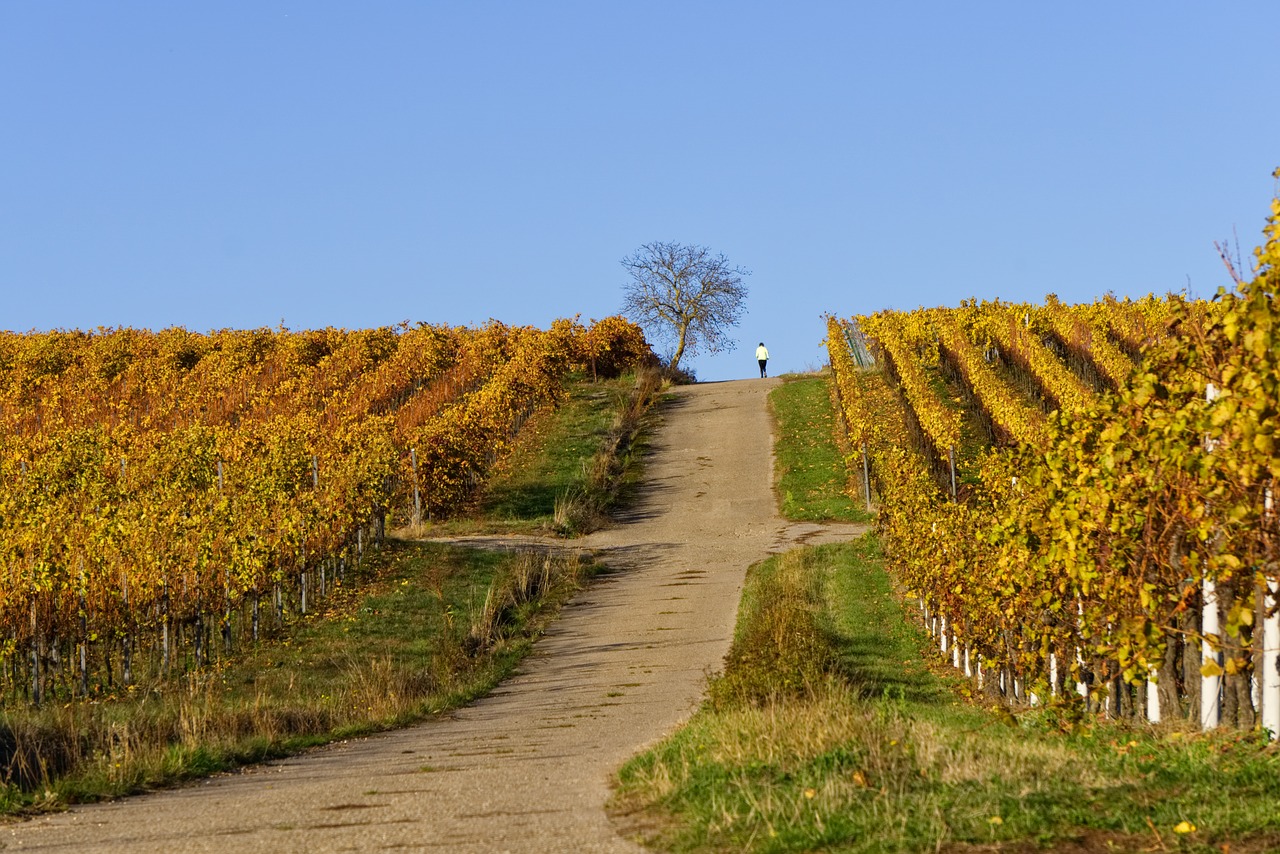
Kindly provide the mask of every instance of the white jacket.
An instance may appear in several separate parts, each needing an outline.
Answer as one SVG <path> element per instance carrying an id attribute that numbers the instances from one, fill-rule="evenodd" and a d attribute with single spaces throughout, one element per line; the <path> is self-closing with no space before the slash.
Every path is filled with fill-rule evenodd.
<path id="1" fill-rule="evenodd" d="M 767 348 L 763 345 L 757 346 L 756 355 L 756 359 L 759 361 L 763 361 L 769 359 L 769 354 Z"/>

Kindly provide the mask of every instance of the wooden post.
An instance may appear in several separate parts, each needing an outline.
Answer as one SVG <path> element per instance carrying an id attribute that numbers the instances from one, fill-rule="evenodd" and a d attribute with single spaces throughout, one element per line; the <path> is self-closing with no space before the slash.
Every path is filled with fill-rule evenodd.
<path id="1" fill-rule="evenodd" d="M 79 691 L 81 697 L 87 697 L 89 692 L 89 685 L 87 663 L 87 641 L 82 641 L 79 645 Z"/>
<path id="2" fill-rule="evenodd" d="M 207 650 L 205 642 L 205 626 L 203 606 L 197 593 L 196 613 L 194 631 L 195 636 L 194 643 L 195 667 L 199 668 L 207 663 Z"/>
<path id="3" fill-rule="evenodd" d="M 88 662 L 87 651 L 88 641 L 86 589 L 87 585 L 83 556 L 78 561 L 79 565 L 80 587 L 78 599 L 80 640 L 78 651 L 79 679 L 79 692 L 81 697 L 87 697 L 89 692 L 88 677 Z"/>
<path id="4" fill-rule="evenodd" d="M 161 639 L 162 647 L 162 670 L 165 676 L 170 675 L 172 662 L 171 655 L 170 630 L 169 599 L 166 579 L 163 584 L 161 605 L 162 617 L 162 635 Z"/>
<path id="5" fill-rule="evenodd" d="M 122 638 L 122 676 L 123 684 L 127 687 L 133 685 L 132 656 L 132 630 L 126 632 Z"/>
<path id="6" fill-rule="evenodd" d="M 950 474 L 951 497 L 954 502 L 957 498 L 956 469 L 955 458 L 955 449 L 954 445 L 949 448 Z"/>
<path id="7" fill-rule="evenodd" d="M 42 700 L 41 660 L 40 639 L 38 632 L 38 623 L 34 596 L 31 603 L 31 626 L 32 630 L 31 643 L 31 687 L 32 705 L 40 706 Z"/>
<path id="8" fill-rule="evenodd" d="M 229 566 L 224 564 L 223 568 L 224 588 L 223 614 L 221 624 L 223 656 L 229 656 L 232 650 L 232 598 Z M 217 460 L 216 467 L 219 494 L 224 492 L 224 481 L 222 460 Z"/>
<path id="9" fill-rule="evenodd" d="M 412 522 L 415 527 L 421 525 L 422 521 L 421 500 L 419 485 L 418 471 L 415 448 L 411 448 L 411 465 L 413 484 L 413 507 Z"/>

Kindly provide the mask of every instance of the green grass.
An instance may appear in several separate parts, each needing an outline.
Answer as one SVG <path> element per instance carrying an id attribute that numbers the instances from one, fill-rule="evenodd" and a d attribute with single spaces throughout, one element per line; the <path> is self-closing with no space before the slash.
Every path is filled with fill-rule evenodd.
<path id="1" fill-rule="evenodd" d="M 868 521 L 871 517 L 861 502 L 852 499 L 845 474 L 847 470 L 837 443 L 837 423 L 829 392 L 830 375 L 791 376 L 769 395 L 777 426 L 777 437 L 775 445 L 776 486 L 782 515 L 794 521 Z"/>
<path id="2" fill-rule="evenodd" d="M 535 415 L 521 430 L 508 457 L 495 467 L 473 507 L 461 516 L 427 527 L 429 535 L 456 535 L 474 533 L 574 534 L 601 524 L 600 518 L 565 524 L 565 504 L 576 499 L 576 509 L 589 515 L 602 513 L 616 502 L 624 499 L 639 476 L 638 461 L 644 446 L 645 415 L 656 397 L 658 376 L 652 372 L 596 382 L 582 381 L 570 385 L 568 398 L 558 407 Z"/>
<path id="3" fill-rule="evenodd" d="M 882 567 L 875 539 L 870 536 L 851 544 L 797 550 L 753 568 L 734 646 L 718 684 L 734 681 L 757 686 L 750 692 L 711 692 L 711 699 L 684 728 L 623 766 L 613 809 L 621 823 L 653 845 L 676 851 L 831 851 L 874 852 L 1071 850 L 1080 852 L 1125 851 L 1268 851 L 1280 848 L 1280 755 L 1257 736 L 1226 732 L 1206 736 L 1170 727 L 1158 729 L 1082 723 L 1061 707 L 1014 717 L 964 701 L 962 681 L 933 670 L 931 644 L 906 618 Z M 796 653 L 827 660 L 827 678 L 797 677 Z M 785 618 L 754 604 L 782 596 L 802 615 Z M 784 629 L 805 622 L 821 631 L 828 650 L 814 652 L 811 633 Z M 798 643 L 797 649 L 752 652 L 767 637 L 779 648 Z"/>
<path id="4" fill-rule="evenodd" d="M 568 400 L 555 412 L 533 420 L 523 431 L 513 457 L 491 480 L 480 506 L 480 516 L 492 522 L 521 523 L 531 527 L 548 527 L 552 524 L 557 500 L 583 483 L 584 464 L 597 450 L 609 432 L 618 401 L 634 383 L 634 376 L 623 380 L 603 381 L 597 384 L 584 383 L 573 386 Z"/>

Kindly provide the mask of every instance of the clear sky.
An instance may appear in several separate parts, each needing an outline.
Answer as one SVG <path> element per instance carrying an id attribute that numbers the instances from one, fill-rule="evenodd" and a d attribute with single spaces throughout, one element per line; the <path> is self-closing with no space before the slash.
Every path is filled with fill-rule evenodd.
<path id="1" fill-rule="evenodd" d="M 695 2 L 325 2 L 309 0 L 198 3 L 7 0 L 0 2 L 0 328 L 187 327 L 369 327 L 402 321 L 545 325 L 558 316 L 602 317 L 618 311 L 626 275 L 619 260 L 655 239 L 705 245 L 754 273 L 737 351 L 692 361 L 702 380 L 755 376 L 754 344 L 767 342 L 774 373 L 822 365 L 823 315 L 955 304 L 968 297 L 1039 301 L 1051 291 L 1067 302 L 1177 290 L 1208 297 L 1229 281 L 1212 244 L 1236 237 L 1245 256 L 1258 241 L 1280 164 L 1280 113 L 1274 103 L 1280 7 L 1274 0 L 1235 2 Z"/>

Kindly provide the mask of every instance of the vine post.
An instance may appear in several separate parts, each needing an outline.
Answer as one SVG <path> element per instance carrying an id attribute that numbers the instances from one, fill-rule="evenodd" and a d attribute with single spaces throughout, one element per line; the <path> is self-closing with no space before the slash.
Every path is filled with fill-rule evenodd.
<path id="1" fill-rule="evenodd" d="M 1261 685 L 1262 724 L 1273 741 L 1280 736 L 1280 613 L 1277 613 L 1277 601 L 1280 597 L 1280 588 L 1274 580 L 1266 580 L 1265 609 L 1266 615 L 1263 622 L 1263 663 Z"/>
<path id="2" fill-rule="evenodd" d="M 1200 720 L 1202 731 L 1216 728 L 1221 721 L 1222 653 L 1215 649 L 1221 629 L 1215 581 L 1205 576 L 1202 581 L 1201 599 L 1201 669 Z M 1205 392 L 1206 402 L 1211 403 L 1219 397 L 1219 391 L 1213 383 L 1208 383 Z M 1215 450 L 1215 440 L 1205 437 L 1205 449 L 1211 453 Z"/>
<path id="3" fill-rule="evenodd" d="M 1216 586 L 1212 580 L 1206 577 L 1202 582 L 1201 651 L 1201 675 L 1200 714 L 1201 729 L 1208 731 L 1217 727 L 1221 719 L 1222 653 L 1214 647 L 1220 632 L 1220 624 Z"/>
<path id="4" fill-rule="evenodd" d="M 950 445 L 949 450 L 950 476 L 950 483 L 951 497 L 954 502 L 957 498 L 956 469 L 955 454 L 955 445 Z"/>
<path id="5" fill-rule="evenodd" d="M 410 447 L 411 467 L 413 482 L 413 507 L 412 522 L 415 527 L 422 524 L 421 500 L 416 453 L 416 448 Z"/>
<path id="6" fill-rule="evenodd" d="M 1155 724 L 1161 722 L 1161 707 L 1160 709 L 1158 683 L 1149 677 L 1146 681 L 1146 697 L 1145 712 L 1148 722 Z"/>
<path id="7" fill-rule="evenodd" d="M 1273 741 L 1280 736 L 1280 611 L 1280 585 L 1274 579 L 1264 579 L 1262 586 L 1264 591 L 1263 604 L 1263 625 L 1262 662 L 1260 682 L 1262 725 Z M 1264 518 L 1271 524 L 1275 523 L 1274 505 L 1270 487 L 1264 489 Z"/>
<path id="8" fill-rule="evenodd" d="M 869 461 L 866 441 L 862 445 L 862 458 L 864 481 L 864 486 L 867 510 L 871 512 L 872 506 L 872 500 L 869 470 Z"/>

